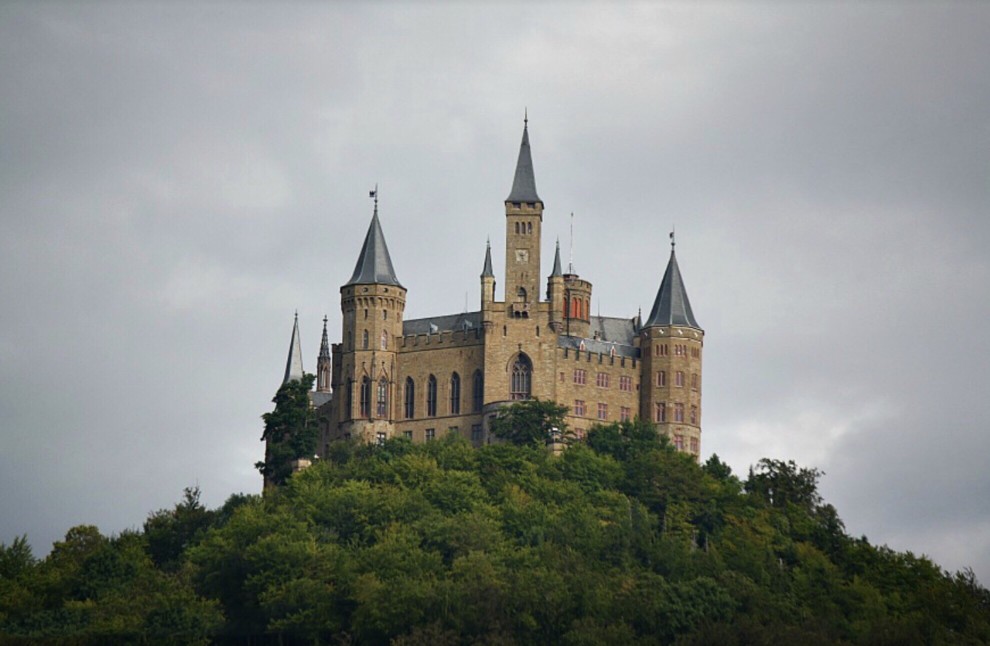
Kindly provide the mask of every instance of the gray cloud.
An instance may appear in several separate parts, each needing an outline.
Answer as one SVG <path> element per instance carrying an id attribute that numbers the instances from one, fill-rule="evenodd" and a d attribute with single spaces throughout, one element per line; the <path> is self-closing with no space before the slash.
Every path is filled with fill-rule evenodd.
<path id="1" fill-rule="evenodd" d="M 651 305 L 667 255 L 667 230 L 676 224 L 680 265 L 706 339 L 704 445 L 741 471 L 762 456 L 792 458 L 827 471 L 822 487 L 854 534 L 930 555 L 947 568 L 972 565 L 985 583 L 990 577 L 990 483 L 981 459 L 990 453 L 983 382 L 990 348 L 980 328 L 990 317 L 987 207 L 990 203 L 989 10 L 983 5 L 622 6 L 315 5 L 8 5 L 0 6 L 0 300 L 0 542 L 25 532 L 39 553 L 75 523 L 97 523 L 105 533 L 140 524 L 148 511 L 175 503 L 184 487 L 198 482 L 211 505 L 238 491 L 259 491 L 260 420 L 280 379 L 294 309 L 299 308 L 307 367 L 313 368 L 323 313 L 339 337 L 339 286 L 350 274 L 371 211 L 365 191 L 380 181 L 383 226 L 414 317 L 475 308 L 485 237 L 491 235 L 497 273 L 502 269 L 502 205 L 511 181 L 523 107 L 528 105 L 538 187 L 547 203 L 545 257 L 558 236 L 569 249 L 569 213 L 575 212 L 574 266 L 595 284 L 596 309 L 625 317 Z"/>

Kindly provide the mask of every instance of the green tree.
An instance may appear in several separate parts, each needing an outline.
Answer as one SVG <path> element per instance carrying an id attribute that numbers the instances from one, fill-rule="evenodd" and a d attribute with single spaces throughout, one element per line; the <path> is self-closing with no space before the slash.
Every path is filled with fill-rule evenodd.
<path id="1" fill-rule="evenodd" d="M 495 436 L 517 445 L 541 445 L 550 444 L 566 436 L 567 429 L 564 419 L 568 411 L 567 407 L 552 401 L 545 401 L 534 399 L 520 401 L 501 409 L 497 415 L 491 422 L 491 431 Z"/>
<path id="2" fill-rule="evenodd" d="M 144 532 L 147 540 L 148 552 L 156 566 L 171 571 L 177 570 L 182 556 L 186 549 L 201 538 L 217 516 L 217 512 L 208 510 L 200 501 L 200 491 L 198 487 L 186 487 L 182 499 L 172 510 L 160 510 L 150 515 L 144 524 Z"/>
<path id="3" fill-rule="evenodd" d="M 302 379 L 287 381 L 281 386 L 273 399 L 275 406 L 274 411 L 262 415 L 265 425 L 262 440 L 266 441 L 266 453 L 265 460 L 255 465 L 269 483 L 279 485 L 283 484 L 292 473 L 292 462 L 301 458 L 310 458 L 314 455 L 318 439 L 318 427 L 316 414 L 309 397 L 315 378 L 313 374 L 305 374 Z"/>

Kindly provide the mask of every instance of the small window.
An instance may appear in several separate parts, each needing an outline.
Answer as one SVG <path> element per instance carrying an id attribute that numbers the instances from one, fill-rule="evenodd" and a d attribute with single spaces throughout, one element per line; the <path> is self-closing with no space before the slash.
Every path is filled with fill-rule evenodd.
<path id="1" fill-rule="evenodd" d="M 477 447 L 481 446 L 483 443 L 483 430 L 481 424 L 474 424 L 471 428 L 471 440 L 473 445 Z"/>
<path id="2" fill-rule="evenodd" d="M 666 403 L 657 403 L 655 409 L 655 422 L 661 423 L 666 421 Z"/>
<path id="3" fill-rule="evenodd" d="M 532 234 L 533 229 L 531 221 L 530 223 L 527 223 L 527 234 Z"/>
<path id="4" fill-rule="evenodd" d="M 692 453 L 696 454 L 700 454 L 700 443 L 698 438 L 691 437 L 690 440 L 690 449 Z"/>
<path id="5" fill-rule="evenodd" d="M 370 417 L 371 385 L 371 381 L 368 377 L 364 377 L 361 382 L 360 391 L 360 416 L 365 418 Z"/>
<path id="6" fill-rule="evenodd" d="M 675 448 L 679 451 L 684 451 L 685 448 L 683 435 L 675 434 L 674 437 L 674 444 Z"/>
<path id="7" fill-rule="evenodd" d="M 413 431 L 409 430 L 406 430 L 402 432 L 403 434 L 403 438 L 412 441 L 413 437 Z"/>
<path id="8" fill-rule="evenodd" d="M 376 445 L 381 446 L 385 444 L 387 436 L 385 432 L 380 431 L 376 433 Z"/>
<path id="9" fill-rule="evenodd" d="M 684 373 L 681 371 L 677 371 L 675 374 L 675 387 L 684 387 Z"/>
<path id="10" fill-rule="evenodd" d="M 362 336 L 362 349 L 369 350 L 369 334 L 368 330 L 364 330 Z"/>
<path id="11" fill-rule="evenodd" d="M 620 407 L 620 421 L 625 422 L 630 420 L 631 416 L 631 409 L 628 407 Z"/>
<path id="12" fill-rule="evenodd" d="M 431 428 L 425 430 L 425 440 L 427 441 L 431 441 L 435 439 L 435 429 Z"/>
<path id="13" fill-rule="evenodd" d="M 404 407 L 405 418 L 410 419 L 414 417 L 415 409 L 415 386 L 413 378 L 408 376 L 405 382 Z"/>
<path id="14" fill-rule="evenodd" d="M 699 386 L 699 378 L 697 373 L 692 373 L 691 382 L 691 389 L 697 391 Z"/>
<path id="15" fill-rule="evenodd" d="M 610 384 L 610 377 L 608 373 L 599 372 L 596 376 L 596 385 L 601 388 L 608 388 Z"/>
<path id="16" fill-rule="evenodd" d="M 484 390 L 484 381 L 483 376 L 480 370 L 476 370 L 473 377 L 472 404 L 472 409 L 474 413 L 481 412 L 483 406 Z"/>
<path id="17" fill-rule="evenodd" d="M 579 416 L 585 416 L 586 412 L 585 400 L 574 400 L 574 415 Z"/>
<path id="18" fill-rule="evenodd" d="M 684 407 L 683 403 L 675 403 L 674 408 L 674 422 L 684 422 Z"/>
<path id="19" fill-rule="evenodd" d="M 690 409 L 690 423 L 695 425 L 697 424 L 698 410 L 698 406 L 692 405 Z"/>
<path id="20" fill-rule="evenodd" d="M 665 371 L 658 371 L 656 377 L 656 383 L 657 387 L 666 387 L 666 375 Z"/>
<path id="21" fill-rule="evenodd" d="M 575 384 L 582 385 L 586 383 L 586 369 L 574 369 L 574 376 L 573 380 Z"/>
<path id="22" fill-rule="evenodd" d="M 600 402 L 598 404 L 597 416 L 599 420 L 607 420 L 607 410 L 608 408 L 606 403 Z"/>
<path id="23" fill-rule="evenodd" d="M 387 308 L 386 310 L 382 310 L 383 317 L 383 320 L 387 320 L 388 318 L 388 313 Z"/>
<path id="24" fill-rule="evenodd" d="M 388 382 L 383 376 L 378 383 L 376 413 L 377 417 L 382 418 L 388 417 L 387 412 L 387 404 Z"/>
<path id="25" fill-rule="evenodd" d="M 450 383 L 450 414 L 455 415 L 460 414 L 460 377 L 455 371 L 452 375 Z"/>
<path id="26" fill-rule="evenodd" d="M 388 346 L 388 334 L 385 330 L 381 333 L 380 346 L 380 350 L 386 350 Z"/>

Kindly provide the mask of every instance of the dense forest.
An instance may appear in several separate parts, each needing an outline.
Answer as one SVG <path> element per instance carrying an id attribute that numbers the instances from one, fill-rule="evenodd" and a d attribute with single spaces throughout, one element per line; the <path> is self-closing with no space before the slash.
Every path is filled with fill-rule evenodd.
<path id="1" fill-rule="evenodd" d="M 893 551 L 847 535 L 836 510 L 818 496 L 819 472 L 784 461 L 763 460 L 741 479 L 714 455 L 702 464 L 675 450 L 648 424 L 633 422 L 598 427 L 563 451 L 548 450 L 540 426 L 528 434 L 523 408 L 503 423 L 504 441 L 477 449 L 453 436 L 417 446 L 399 438 L 378 446 L 341 443 L 324 459 L 261 496 L 234 495 L 220 509 L 206 509 L 193 488 L 173 507 L 150 514 L 141 530 L 105 537 L 93 526 L 73 527 L 44 560 L 35 559 L 25 538 L 0 547 L 0 643 L 98 643 L 447 644 L 990 644 L 990 595 L 969 571 L 950 575 L 926 558 Z"/>

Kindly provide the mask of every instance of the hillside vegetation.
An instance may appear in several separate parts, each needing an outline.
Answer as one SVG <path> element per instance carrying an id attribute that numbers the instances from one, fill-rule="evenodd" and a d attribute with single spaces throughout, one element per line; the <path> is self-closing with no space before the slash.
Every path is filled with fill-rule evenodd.
<path id="1" fill-rule="evenodd" d="M 990 644 L 990 595 L 969 572 L 950 575 L 925 558 L 893 551 L 847 535 L 835 509 L 819 499 L 817 470 L 765 459 L 742 481 L 714 456 L 701 466 L 668 445 L 649 424 L 623 423 L 593 429 L 585 440 L 556 455 L 536 441 L 507 442 L 476 449 L 453 437 L 419 445 L 396 439 L 379 446 L 337 444 L 331 457 L 292 477 L 266 497 L 234 496 L 221 509 L 207 510 L 193 489 L 172 509 L 152 513 L 142 530 L 105 538 L 93 526 L 74 527 L 43 561 L 35 561 L 25 539 L 0 548 L 0 642 L 104 643 L 108 639 L 133 643 L 488 644 Z"/>

